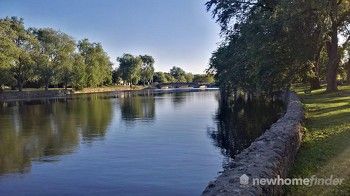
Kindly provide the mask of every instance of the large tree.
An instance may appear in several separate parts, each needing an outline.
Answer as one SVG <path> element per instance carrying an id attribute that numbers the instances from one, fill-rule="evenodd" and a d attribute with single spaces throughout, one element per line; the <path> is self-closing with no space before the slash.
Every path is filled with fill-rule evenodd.
<path id="1" fill-rule="evenodd" d="M 222 28 L 222 32 L 226 39 L 213 55 L 210 63 L 211 67 L 216 73 L 219 84 L 231 89 L 240 88 L 250 91 L 258 90 L 268 92 L 287 88 L 299 78 L 308 78 L 313 87 L 319 87 L 320 67 L 320 60 L 323 49 L 326 48 L 328 53 L 327 90 L 336 90 L 336 75 L 339 62 L 338 43 L 337 37 L 341 29 L 348 24 L 349 11 L 348 9 L 349 1 L 326 0 L 322 1 L 287 0 L 275 1 L 258 0 L 254 1 L 227 0 L 212 0 L 207 3 L 208 10 L 212 10 L 213 15 Z M 332 28 L 332 24 L 338 25 L 336 34 Z"/>
<path id="2" fill-rule="evenodd" d="M 154 74 L 153 81 L 159 83 L 166 83 L 168 82 L 164 72 L 155 72 Z"/>
<path id="3" fill-rule="evenodd" d="M 112 64 L 107 54 L 103 49 L 101 44 L 99 43 L 92 43 L 87 40 L 89 39 L 84 39 L 78 42 L 78 47 L 79 51 L 84 58 L 84 63 L 86 64 L 87 80 L 87 86 L 92 87 L 100 86 L 106 84 L 110 84 L 112 81 Z"/>
<path id="4" fill-rule="evenodd" d="M 342 48 L 339 44 L 339 36 L 342 35 L 346 38 L 345 44 L 349 42 L 350 36 L 350 0 L 323 0 L 320 9 L 324 15 L 326 20 L 327 26 L 325 33 L 328 37 L 326 41 L 326 47 L 328 56 L 327 71 L 327 91 L 337 91 L 337 72 L 339 67 L 341 52 L 341 48 Z"/>
<path id="5" fill-rule="evenodd" d="M 119 63 L 119 69 L 123 80 L 131 85 L 133 84 L 136 85 L 140 81 L 141 77 L 141 73 L 142 59 L 138 56 L 136 56 L 136 57 L 130 54 L 125 54 L 122 56 L 117 58 L 117 60 Z"/>
<path id="6" fill-rule="evenodd" d="M 141 80 L 143 84 L 143 85 L 152 83 L 154 74 L 154 68 L 153 66 L 154 62 L 155 62 L 153 57 L 148 55 L 141 55 L 140 57 L 142 61 L 141 72 Z"/>
<path id="7" fill-rule="evenodd" d="M 14 41 L 16 36 L 16 32 L 15 29 L 11 28 L 11 23 L 12 23 L 10 19 L 4 19 L 0 20 L 0 91 L 2 91 L 5 84 L 6 85 L 10 85 L 12 81 L 13 78 L 10 72 L 10 69 L 14 64 L 17 60 L 17 54 L 18 50 L 17 46 Z"/>
<path id="8" fill-rule="evenodd" d="M 174 68 L 173 66 L 170 70 L 170 75 L 174 77 L 177 83 L 178 82 L 186 82 L 186 73 L 182 68 L 174 66 Z"/>
<path id="9" fill-rule="evenodd" d="M 11 43 L 7 42 L 10 49 L 11 57 L 6 59 L 8 60 L 2 63 L 6 64 L 10 63 L 9 73 L 10 73 L 12 78 L 14 78 L 17 84 L 18 91 L 22 91 L 24 85 L 28 80 L 33 79 L 34 75 L 34 67 L 35 63 L 34 59 L 38 48 L 38 44 L 37 40 L 33 34 L 28 30 L 24 26 L 23 20 L 15 17 L 7 18 L 0 20 L 0 22 L 6 25 L 9 25 L 10 33 L 7 41 L 11 40 Z M 6 43 L 1 44 L 7 44 Z"/>
<path id="10" fill-rule="evenodd" d="M 84 58 L 84 57 L 77 53 L 73 55 L 72 75 L 72 87 L 77 90 L 81 90 L 82 89 L 86 86 L 87 82 L 86 63 L 85 65 Z"/>
<path id="11" fill-rule="evenodd" d="M 40 45 L 40 51 L 37 60 L 37 72 L 40 79 L 44 84 L 47 91 L 49 86 L 55 80 L 57 82 L 63 82 L 66 88 L 71 79 L 73 59 L 72 56 L 75 49 L 76 45 L 73 38 L 62 32 L 54 30 L 50 28 L 44 28 L 40 29 L 34 29 L 33 31 L 39 41 Z"/>

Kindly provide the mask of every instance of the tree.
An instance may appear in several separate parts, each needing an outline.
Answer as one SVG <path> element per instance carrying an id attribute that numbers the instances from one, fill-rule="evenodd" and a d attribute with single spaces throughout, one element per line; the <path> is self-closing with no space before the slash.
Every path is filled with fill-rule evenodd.
<path id="1" fill-rule="evenodd" d="M 0 91 L 2 91 L 4 85 L 9 85 L 12 83 L 13 77 L 11 76 L 10 69 L 14 64 L 15 63 L 18 50 L 17 46 L 13 40 L 15 40 L 16 35 L 16 31 L 15 30 L 11 28 L 11 23 L 12 23 L 10 19 L 3 19 L 1 20 L 0 21 Z"/>
<path id="2" fill-rule="evenodd" d="M 146 55 L 140 56 L 140 57 L 142 61 L 141 72 L 141 80 L 143 84 L 143 85 L 152 83 L 154 73 L 154 69 L 153 65 L 155 61 L 154 60 L 152 56 Z"/>
<path id="3" fill-rule="evenodd" d="M 112 83 L 115 84 L 120 84 L 122 80 L 122 78 L 121 73 L 119 69 L 114 69 L 112 72 Z"/>
<path id="4" fill-rule="evenodd" d="M 10 58 L 5 58 L 11 61 L 3 62 L 6 64 L 10 62 L 10 67 L 8 70 L 12 77 L 16 80 L 17 86 L 19 91 L 22 91 L 24 85 L 28 80 L 33 79 L 34 75 L 34 70 L 33 68 L 35 63 L 33 59 L 34 59 L 36 53 L 38 48 L 38 43 L 34 35 L 28 30 L 24 26 L 23 19 L 19 19 L 15 17 L 9 18 L 8 17 L 0 20 L 2 24 L 3 23 L 9 25 L 11 33 L 10 36 L 11 43 L 9 43 L 10 50 L 12 54 Z"/>
<path id="5" fill-rule="evenodd" d="M 156 72 L 154 73 L 153 82 L 162 83 L 166 83 L 168 82 L 166 76 L 165 78 L 165 74 L 162 72 Z"/>
<path id="6" fill-rule="evenodd" d="M 194 77 L 195 76 L 191 73 L 186 73 L 185 76 L 186 82 L 192 82 Z"/>
<path id="7" fill-rule="evenodd" d="M 208 10 L 212 10 L 213 15 L 222 28 L 222 33 L 227 37 L 224 41 L 213 55 L 210 61 L 211 70 L 215 73 L 219 83 L 222 89 L 235 89 L 239 88 L 248 91 L 256 91 L 269 93 L 273 91 L 290 88 L 291 84 L 301 78 L 308 78 L 311 85 L 315 88 L 319 87 L 319 79 L 321 71 L 320 65 L 322 52 L 326 44 L 327 53 L 330 54 L 329 49 L 333 50 L 332 55 L 328 55 L 329 62 L 337 62 L 334 54 L 338 46 L 329 47 L 330 43 L 337 42 L 337 33 L 330 33 L 332 17 L 331 10 L 337 10 L 333 0 L 316 1 L 292 0 L 271 1 L 259 0 L 255 1 L 223 0 L 210 0 L 207 4 Z M 349 1 L 339 1 L 337 6 L 342 7 L 342 14 L 336 17 L 338 21 L 346 21 L 349 14 L 345 5 L 349 5 Z M 336 80 L 331 81 L 329 78 L 334 78 L 334 66 L 328 63 L 327 77 L 328 84 L 333 83 L 336 85 Z"/>
<path id="8" fill-rule="evenodd" d="M 71 81 L 72 77 L 72 66 L 73 60 L 72 55 L 76 47 L 76 45 L 74 41 L 71 37 L 64 33 L 59 31 L 56 31 L 50 28 L 43 28 L 41 29 L 33 29 L 33 32 L 36 36 L 39 41 L 40 45 L 40 51 L 37 60 L 37 72 L 40 79 L 45 85 L 45 90 L 48 90 L 49 84 L 56 80 L 56 82 L 63 82 L 66 88 Z"/>
<path id="9" fill-rule="evenodd" d="M 209 84 L 214 83 L 215 79 L 214 81 L 214 76 L 211 74 L 196 74 L 195 76 L 194 74 L 193 82 L 202 83 L 207 83 Z"/>
<path id="10" fill-rule="evenodd" d="M 345 41 L 345 45 L 349 41 L 350 37 L 349 31 L 350 17 L 350 0 L 324 0 L 322 6 L 320 9 L 325 15 L 325 19 L 327 19 L 330 23 L 327 27 L 326 31 L 324 33 L 329 37 L 326 42 L 326 47 L 328 56 L 327 71 L 327 91 L 331 92 L 337 90 L 337 80 L 336 82 L 337 75 L 337 71 L 339 66 L 340 60 L 340 53 L 339 40 L 338 36 L 341 34 L 345 35 L 347 40 Z"/>
<path id="11" fill-rule="evenodd" d="M 87 82 L 87 86 L 92 87 L 100 86 L 106 84 L 110 84 L 112 81 L 112 69 L 113 71 L 112 65 L 107 54 L 106 53 L 103 49 L 101 44 L 99 43 L 90 43 L 87 38 L 82 40 L 78 42 L 78 47 L 79 51 L 84 58 L 84 63 L 86 64 Z"/>
<path id="12" fill-rule="evenodd" d="M 72 68 L 72 87 L 77 90 L 81 90 L 82 89 L 86 86 L 87 82 L 86 64 L 84 62 L 84 57 L 77 53 L 76 52 L 73 56 L 73 60 L 74 60 Z"/>
<path id="13" fill-rule="evenodd" d="M 170 70 L 170 75 L 173 76 L 177 83 L 178 82 L 186 82 L 186 77 L 185 79 L 186 73 L 183 69 L 182 69 L 179 67 L 174 66 L 174 68 L 173 66 Z"/>
<path id="14" fill-rule="evenodd" d="M 174 82 L 178 81 L 169 73 L 164 73 L 165 78 L 168 83 Z"/>
<path id="15" fill-rule="evenodd" d="M 119 63 L 119 71 L 120 69 L 122 79 L 127 82 L 131 85 L 134 84 L 134 85 L 138 84 L 138 83 L 141 78 L 141 70 L 142 60 L 139 56 L 137 57 L 132 56 L 134 55 L 129 54 L 125 54 L 121 57 L 118 57 L 117 60 Z"/>

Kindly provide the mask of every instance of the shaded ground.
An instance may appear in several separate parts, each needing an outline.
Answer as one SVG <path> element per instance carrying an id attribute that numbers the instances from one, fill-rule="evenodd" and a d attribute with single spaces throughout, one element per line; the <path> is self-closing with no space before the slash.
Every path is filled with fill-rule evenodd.
<path id="1" fill-rule="evenodd" d="M 336 178 L 345 178 L 341 186 L 310 186 L 312 187 L 300 186 L 286 187 L 289 195 L 350 195 L 350 86 L 340 87 L 340 92 L 326 94 L 323 89 L 315 91 L 308 95 L 304 94 L 303 89 L 298 89 L 298 93 L 302 99 L 304 104 L 306 117 L 304 126 L 305 128 L 302 145 L 298 153 L 295 164 L 290 173 L 290 178 L 296 177 L 309 178 L 314 174 L 319 178 L 323 177 L 328 178 L 332 175 Z"/>

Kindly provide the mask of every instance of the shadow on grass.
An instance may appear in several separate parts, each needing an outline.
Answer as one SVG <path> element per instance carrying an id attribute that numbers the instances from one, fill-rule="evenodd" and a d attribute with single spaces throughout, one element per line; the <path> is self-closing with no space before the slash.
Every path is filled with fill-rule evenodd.
<path id="1" fill-rule="evenodd" d="M 328 113 L 337 111 L 346 109 L 350 109 L 350 104 L 348 104 L 344 105 L 336 106 L 332 107 L 322 108 L 318 108 L 317 111 L 311 111 L 314 115 L 318 115 Z M 345 103 L 343 101 L 341 102 L 337 102 L 341 104 L 341 103 Z M 349 101 L 350 103 L 350 100 Z"/>
<path id="2" fill-rule="evenodd" d="M 319 91 L 310 95 L 300 94 L 306 110 L 305 132 L 302 145 L 299 151 L 293 167 L 288 176 L 295 179 L 297 177 L 308 178 L 315 174 L 319 177 L 328 177 L 332 174 L 341 176 L 345 178 L 343 185 L 334 187 L 318 187 L 320 186 L 307 187 L 303 186 L 285 187 L 288 195 L 309 195 L 322 194 L 334 193 L 338 195 L 350 195 L 349 185 L 350 181 L 350 172 L 349 168 L 350 152 L 350 86 L 345 87 L 340 87 L 344 90 L 334 93 L 326 93 Z"/>

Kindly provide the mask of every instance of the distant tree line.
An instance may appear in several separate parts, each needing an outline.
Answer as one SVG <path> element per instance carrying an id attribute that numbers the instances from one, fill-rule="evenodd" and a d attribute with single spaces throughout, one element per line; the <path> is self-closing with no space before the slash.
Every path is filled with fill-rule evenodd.
<path id="1" fill-rule="evenodd" d="M 350 84 L 350 59 L 349 55 L 350 47 L 350 0 L 344 0 L 267 0 L 209 0 L 206 4 L 208 9 L 221 27 L 221 34 L 224 40 L 219 47 L 213 54 L 210 61 L 210 70 L 214 73 L 221 88 L 228 91 L 238 89 L 253 92 L 263 92 L 267 93 L 284 89 L 289 89 L 293 83 L 302 83 L 307 84 L 313 89 L 318 89 L 323 80 L 327 85 L 327 92 L 336 91 L 339 83 L 346 78 Z"/>
<path id="2" fill-rule="evenodd" d="M 65 33 L 49 28 L 25 28 L 23 20 L 15 17 L 0 19 L 0 75 L 0 87 L 6 86 L 17 87 L 20 92 L 25 85 L 29 85 L 43 87 L 47 90 L 50 86 L 63 86 L 66 88 L 71 85 L 73 88 L 80 89 L 86 87 L 94 87 L 112 83 L 112 64 L 100 43 L 92 43 L 87 39 L 80 40 L 77 44 L 74 39 Z"/>
<path id="3" fill-rule="evenodd" d="M 175 66 L 171 68 L 169 72 L 155 72 L 153 66 L 155 61 L 152 56 L 146 55 L 134 56 L 130 54 L 125 54 L 117 59 L 119 63 L 119 67 L 113 71 L 113 83 L 122 83 L 130 85 L 135 85 L 140 84 L 145 85 L 149 85 L 153 83 L 161 83 L 184 82 L 214 83 L 214 76 L 211 74 L 198 74 L 194 75 L 190 73 L 185 72 L 182 68 Z"/>
<path id="4" fill-rule="evenodd" d="M 191 73 L 187 73 L 178 67 L 173 67 L 169 73 L 155 72 L 153 66 L 155 61 L 152 56 L 146 55 L 134 56 L 129 53 L 117 58 L 120 66 L 113 71 L 113 65 L 110 59 L 100 43 L 95 43 L 85 39 L 76 42 L 72 37 L 60 31 L 49 28 L 25 28 L 23 19 L 15 17 L 7 17 L 0 20 L 0 92 L 6 86 L 21 91 L 25 87 L 31 87 L 36 88 L 43 87 L 47 90 L 51 87 L 59 87 L 79 89 L 87 87 L 95 87 L 113 84 L 111 83 L 134 85 L 149 85 L 155 82 L 191 82 L 195 77 Z M 203 75 L 196 78 L 206 79 L 207 76 Z"/>

